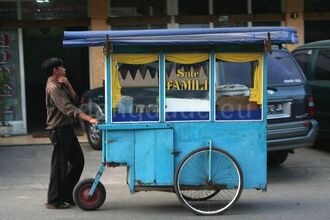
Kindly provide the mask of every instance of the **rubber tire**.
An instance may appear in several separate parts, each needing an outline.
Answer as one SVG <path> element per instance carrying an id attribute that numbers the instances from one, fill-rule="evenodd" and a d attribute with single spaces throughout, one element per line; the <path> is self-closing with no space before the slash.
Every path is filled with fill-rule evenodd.
<path id="1" fill-rule="evenodd" d="M 97 209 L 102 206 L 105 201 L 106 197 L 106 191 L 104 186 L 100 181 L 98 184 L 96 188 L 92 197 L 92 200 L 96 200 L 89 203 L 87 198 L 86 193 L 88 194 L 89 190 L 93 184 L 94 180 L 93 178 L 89 178 L 81 181 L 75 186 L 73 193 L 73 198 L 76 205 L 83 210 L 88 211 L 92 211 Z"/>
<path id="2" fill-rule="evenodd" d="M 243 190 L 244 182 L 243 173 L 241 168 L 238 162 L 232 155 L 222 149 L 216 148 L 211 149 L 214 150 L 224 154 L 232 160 L 232 161 L 236 166 L 241 182 L 237 195 L 231 205 L 229 206 L 225 209 L 216 213 L 212 214 L 206 214 L 198 212 L 192 209 L 183 201 L 184 199 L 192 201 L 194 201 L 189 198 L 185 196 L 181 197 L 180 194 L 178 184 L 178 177 L 182 167 L 187 159 L 190 159 L 191 156 L 199 152 L 200 151 L 204 151 L 209 149 L 209 147 L 203 147 L 205 148 L 200 148 L 193 151 L 182 159 L 182 160 L 177 168 L 175 175 L 174 186 L 175 192 L 179 200 L 184 206 L 186 208 L 194 213 L 194 214 L 199 215 L 209 216 L 216 215 L 221 215 L 226 212 L 228 211 L 236 204 L 240 197 Z M 204 201 L 202 200 L 194 200 L 197 201 Z M 211 197 L 207 198 L 210 199 Z M 214 196 L 213 194 L 212 197 Z"/>
<path id="3" fill-rule="evenodd" d="M 90 129 L 91 124 L 87 122 L 85 122 L 85 126 L 86 130 L 87 138 L 90 145 L 94 150 L 102 150 L 102 134 L 100 130 L 98 133 L 100 136 L 98 140 L 98 141 L 93 140 L 92 136 Z"/>
<path id="4" fill-rule="evenodd" d="M 268 156 L 268 160 L 267 162 L 268 166 L 273 167 L 278 166 L 286 161 L 289 152 L 287 151 L 277 151 L 273 152 L 269 152 L 267 158 Z"/>
<path id="5" fill-rule="evenodd" d="M 188 200 L 189 201 L 204 201 L 212 198 L 220 192 L 220 190 L 216 190 L 216 191 L 207 196 L 203 198 L 198 199 L 194 199 L 184 195 L 182 195 L 184 199 Z"/>

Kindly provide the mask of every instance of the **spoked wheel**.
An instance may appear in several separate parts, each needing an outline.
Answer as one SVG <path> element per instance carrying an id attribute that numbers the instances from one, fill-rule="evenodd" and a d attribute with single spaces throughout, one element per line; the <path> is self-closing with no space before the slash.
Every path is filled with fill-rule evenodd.
<path id="1" fill-rule="evenodd" d="M 243 177 L 241 169 L 237 161 L 228 153 L 219 149 L 212 149 L 210 152 L 209 148 L 202 148 L 192 152 L 183 159 L 176 172 L 175 181 L 175 191 L 179 199 L 184 205 L 187 208 L 198 215 L 211 215 L 222 214 L 230 209 L 238 200 L 241 194 L 243 186 Z"/>
<path id="2" fill-rule="evenodd" d="M 79 182 L 75 187 L 73 193 L 73 198 L 76 205 L 80 208 L 87 211 L 95 210 L 102 206 L 105 200 L 106 196 L 106 192 L 104 187 L 102 183 L 100 181 L 98 184 L 91 198 L 88 197 L 88 194 L 93 184 L 94 180 L 94 179 L 89 178 L 91 179 L 85 179 Z"/>

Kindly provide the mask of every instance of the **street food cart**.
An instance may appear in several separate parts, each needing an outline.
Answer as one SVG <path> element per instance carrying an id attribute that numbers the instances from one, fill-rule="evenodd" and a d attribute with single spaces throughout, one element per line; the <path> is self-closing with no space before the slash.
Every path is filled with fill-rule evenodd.
<path id="1" fill-rule="evenodd" d="M 267 182 L 267 144 L 266 140 L 267 108 L 267 54 L 271 52 L 271 44 L 288 44 L 297 42 L 296 30 L 288 27 L 262 27 L 258 28 L 171 29 L 159 30 L 109 31 L 65 32 L 64 46 L 100 46 L 104 48 L 105 62 L 105 86 L 106 114 L 105 123 L 97 125 L 102 131 L 102 153 L 101 164 L 95 178 L 83 180 L 75 186 L 74 197 L 77 206 L 85 210 L 96 210 L 104 203 L 106 195 L 105 188 L 99 180 L 106 167 L 127 166 L 127 181 L 130 192 L 149 191 L 163 191 L 174 192 L 185 207 L 199 215 L 209 215 L 222 214 L 228 210 L 238 201 L 243 189 L 255 189 L 266 190 Z"/>

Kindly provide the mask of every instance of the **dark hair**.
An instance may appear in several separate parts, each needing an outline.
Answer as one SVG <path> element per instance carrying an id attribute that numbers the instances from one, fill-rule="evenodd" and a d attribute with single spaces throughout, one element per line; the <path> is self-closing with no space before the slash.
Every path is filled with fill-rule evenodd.
<path id="1" fill-rule="evenodd" d="M 42 70 L 42 72 L 48 76 L 52 75 L 54 67 L 55 68 L 59 68 L 57 67 L 63 66 L 63 60 L 59 58 L 49 58 L 47 59 L 43 62 L 41 66 Z"/>

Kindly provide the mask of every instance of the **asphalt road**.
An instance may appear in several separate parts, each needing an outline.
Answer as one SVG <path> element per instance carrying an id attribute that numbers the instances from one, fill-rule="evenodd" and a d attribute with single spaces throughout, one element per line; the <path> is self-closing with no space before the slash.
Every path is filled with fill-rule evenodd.
<path id="1" fill-rule="evenodd" d="M 126 184 L 126 168 L 107 168 L 101 180 L 105 185 L 107 192 L 106 202 L 99 210 L 91 212 L 82 211 L 77 207 L 73 207 L 67 210 L 50 210 L 44 208 L 48 183 L 52 146 L 47 145 L 39 146 L 0 147 L 0 220 L 11 219 L 80 219 L 131 219 L 197 219 L 201 218 L 184 209 L 174 193 L 150 192 L 141 192 L 131 195 Z M 296 150 L 295 154 L 290 155 L 288 159 L 282 166 L 268 169 L 268 191 L 264 193 L 256 190 L 244 190 L 239 201 L 233 209 L 222 216 L 204 217 L 202 219 L 237 219 L 270 220 L 274 219 L 325 220 L 330 219 L 330 147 L 321 149 L 308 148 Z M 101 152 L 91 150 L 87 145 L 83 145 L 86 161 L 85 167 L 82 178 L 94 177 L 99 166 Z"/>

